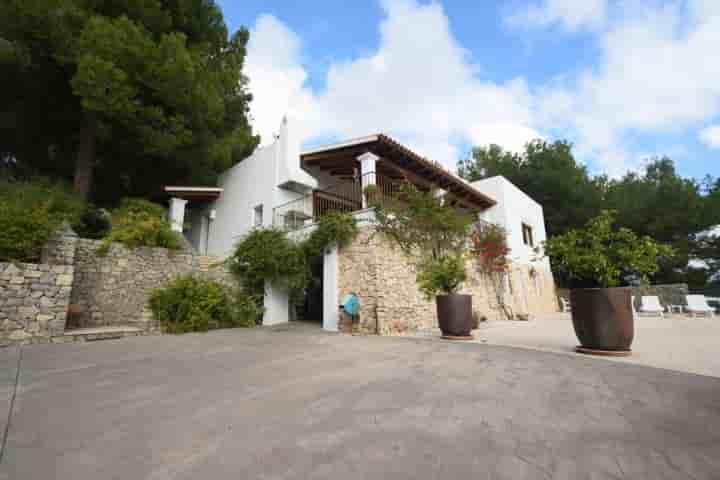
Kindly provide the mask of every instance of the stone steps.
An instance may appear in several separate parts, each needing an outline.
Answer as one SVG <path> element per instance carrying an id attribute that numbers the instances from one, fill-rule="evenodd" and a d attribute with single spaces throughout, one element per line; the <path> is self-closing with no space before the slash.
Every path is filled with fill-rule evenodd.
<path id="1" fill-rule="evenodd" d="M 90 328 L 74 329 L 65 331 L 63 337 L 63 341 L 93 341 L 117 339 L 126 337 L 142 335 L 148 333 L 144 330 L 136 327 L 128 326 L 116 326 L 114 327 L 104 327 Z"/>
<path id="2" fill-rule="evenodd" d="M 214 256 L 197 256 L 198 265 L 200 270 L 204 272 L 207 272 L 217 265 L 223 261 L 219 258 Z"/>

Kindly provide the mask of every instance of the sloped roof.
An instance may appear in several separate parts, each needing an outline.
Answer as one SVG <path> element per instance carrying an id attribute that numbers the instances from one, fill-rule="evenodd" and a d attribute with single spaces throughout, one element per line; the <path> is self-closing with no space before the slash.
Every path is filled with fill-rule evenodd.
<path id="1" fill-rule="evenodd" d="M 375 134 L 306 151 L 301 154 L 301 163 L 303 167 L 317 166 L 330 171 L 335 174 L 350 174 L 357 166 L 357 157 L 367 152 L 373 153 L 386 162 L 406 173 L 410 181 L 423 180 L 445 190 L 462 204 L 472 208 L 485 209 L 494 205 L 496 201 L 478 190 L 466 181 L 442 166 L 437 162 L 427 159 L 385 134 Z"/>

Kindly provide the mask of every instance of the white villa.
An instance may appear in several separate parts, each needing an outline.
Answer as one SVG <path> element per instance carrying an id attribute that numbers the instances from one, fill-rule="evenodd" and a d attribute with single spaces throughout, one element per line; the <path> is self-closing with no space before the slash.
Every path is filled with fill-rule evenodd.
<path id="1" fill-rule="evenodd" d="M 531 315 L 557 310 L 554 284 L 547 259 L 539 260 L 536 250 L 546 238 L 543 208 L 502 176 L 470 183 L 383 134 L 371 135 L 302 152 L 291 121 L 283 119 L 279 133 L 273 144 L 258 149 L 250 156 L 221 175 L 217 188 L 173 186 L 164 187 L 169 199 L 169 215 L 174 230 L 182 232 L 198 253 L 223 258 L 229 256 L 238 240 L 254 228 L 273 226 L 287 228 L 292 236 L 311 230 L 315 221 L 328 211 L 350 212 L 371 229 L 373 212 L 363 195 L 365 185 L 376 185 L 380 195 L 392 195 L 404 178 L 421 188 L 435 187 L 443 191 L 447 200 L 462 208 L 476 213 L 479 219 L 497 223 L 507 230 L 513 268 L 508 278 L 507 301 L 515 312 Z M 405 259 L 381 240 L 362 233 L 350 248 L 325 252 L 315 272 L 321 286 L 308 301 L 306 314 L 323 323 L 325 330 L 340 329 L 338 307 L 341 298 L 350 291 L 359 295 L 361 304 L 360 324 L 354 329 L 379 333 L 398 333 L 436 326 L 434 307 L 422 298 L 416 288 L 414 273 Z M 269 284 L 266 289 L 264 325 L 286 322 L 296 317 L 285 291 Z M 478 276 L 472 276 L 466 289 L 473 294 L 473 309 L 481 316 L 491 317 L 497 308 L 496 296 L 489 283 Z"/>

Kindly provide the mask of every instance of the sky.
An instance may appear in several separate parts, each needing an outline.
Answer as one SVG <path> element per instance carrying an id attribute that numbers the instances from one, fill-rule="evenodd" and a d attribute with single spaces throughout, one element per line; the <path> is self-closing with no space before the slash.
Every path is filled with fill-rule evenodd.
<path id="1" fill-rule="evenodd" d="M 651 156 L 670 156 L 683 176 L 720 175 L 720 0 L 438 0 L 312 0 L 303 2 L 272 0 L 218 0 L 231 32 L 245 26 L 251 33 L 245 69 L 254 98 L 251 107 L 253 126 L 268 144 L 285 114 L 296 121 L 306 147 L 382 132 L 392 136 L 419 153 L 452 168 L 475 147 L 494 143 L 516 152 L 531 138 L 572 141 L 576 158 L 587 165 L 590 171 L 617 177 L 629 170 L 638 172 Z"/>

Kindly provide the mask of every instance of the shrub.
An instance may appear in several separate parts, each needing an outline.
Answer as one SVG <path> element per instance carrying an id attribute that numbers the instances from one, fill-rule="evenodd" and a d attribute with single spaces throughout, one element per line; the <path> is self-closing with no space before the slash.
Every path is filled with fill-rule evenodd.
<path id="1" fill-rule="evenodd" d="M 230 258 L 230 270 L 239 277 L 243 285 L 248 289 L 250 293 L 258 297 L 262 295 L 264 291 L 265 282 L 272 282 L 284 284 L 290 291 L 299 291 L 305 288 L 309 279 L 309 269 L 304 251 L 301 245 L 289 239 L 285 231 L 275 228 L 262 228 L 254 230 L 245 236 L 237 245 L 234 253 Z"/>
<path id="2" fill-rule="evenodd" d="M 436 296 L 441 294 L 446 295 L 456 293 L 467 277 L 463 255 L 447 255 L 439 258 L 428 258 L 419 264 L 416 281 L 420 290 L 428 300 L 433 300 Z"/>
<path id="3" fill-rule="evenodd" d="M 111 223 L 108 213 L 89 204 L 81 215 L 76 223 L 72 226 L 75 232 L 82 238 L 97 239 L 101 239 L 108 235 L 111 229 Z"/>
<path id="4" fill-rule="evenodd" d="M 350 213 L 330 212 L 320 218 L 315 229 L 303 244 L 305 250 L 308 257 L 313 257 L 322 254 L 329 246 L 335 246 L 342 248 L 348 245 L 354 240 L 358 233 L 358 227 L 355 219 Z"/>
<path id="5" fill-rule="evenodd" d="M 162 206 L 140 199 L 129 198 L 122 201 L 120 206 L 112 212 L 112 229 L 109 235 L 104 240 L 101 250 L 106 252 L 112 242 L 118 242 L 129 248 L 146 247 L 159 247 L 174 250 L 181 248 L 181 243 L 177 234 L 171 230 L 170 224 L 165 218 L 165 210 Z"/>
<path id="6" fill-rule="evenodd" d="M 232 296 L 227 289 L 217 282 L 189 275 L 178 278 L 165 287 L 152 291 L 150 298 L 150 305 L 154 316 L 161 324 L 164 331 L 170 333 L 179 333 L 205 331 L 210 329 L 236 327 L 249 327 L 254 325 L 260 313 L 248 297 L 238 291 Z"/>
<path id="7" fill-rule="evenodd" d="M 38 262 L 43 246 L 64 221 L 72 223 L 76 221 L 84 207 L 83 201 L 72 193 L 68 186 L 42 178 L 25 181 L 0 180 L 0 261 L 27 262 Z"/>
<path id="8" fill-rule="evenodd" d="M 232 327 L 241 327 L 245 328 L 252 327 L 261 323 L 264 310 L 260 300 L 249 295 L 242 289 L 238 289 L 230 293 L 231 309 L 233 313 L 232 318 Z"/>
<path id="9" fill-rule="evenodd" d="M 615 287 L 630 278 L 637 278 L 646 283 L 648 277 L 659 270 L 658 260 L 674 255 L 671 247 L 656 242 L 649 237 L 639 237 L 628 228 L 614 228 L 615 211 L 603 211 L 600 215 L 590 220 L 583 229 L 569 231 L 564 234 L 548 239 L 545 245 L 546 254 L 550 257 L 554 270 L 569 279 L 571 288 Z"/>

